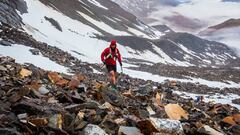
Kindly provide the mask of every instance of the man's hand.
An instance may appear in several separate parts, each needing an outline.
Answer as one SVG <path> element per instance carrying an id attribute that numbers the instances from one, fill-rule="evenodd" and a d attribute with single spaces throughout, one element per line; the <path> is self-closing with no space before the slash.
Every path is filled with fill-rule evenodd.
<path id="1" fill-rule="evenodd" d="M 106 64 L 106 62 L 104 61 L 102 61 L 105 66 Z"/>

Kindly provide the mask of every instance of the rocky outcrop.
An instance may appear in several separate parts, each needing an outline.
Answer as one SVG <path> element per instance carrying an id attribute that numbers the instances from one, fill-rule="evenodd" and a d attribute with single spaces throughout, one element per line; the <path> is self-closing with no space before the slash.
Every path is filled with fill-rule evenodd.
<path id="1" fill-rule="evenodd" d="M 58 22 L 52 18 L 47 17 L 45 16 L 44 18 L 51 23 L 54 27 L 60 31 L 62 31 L 62 28 Z"/>
<path id="2" fill-rule="evenodd" d="M 16 5 L 22 5 L 18 3 L 20 3 L 20 0 L 13 1 L 5 0 L 1 0 L 0 5 L 0 21 L 1 23 L 5 23 L 17 28 L 21 28 L 22 21 L 21 17 L 17 14 L 16 9 L 18 9 L 23 12 L 24 10 L 24 8 L 21 9 L 19 6 Z"/>

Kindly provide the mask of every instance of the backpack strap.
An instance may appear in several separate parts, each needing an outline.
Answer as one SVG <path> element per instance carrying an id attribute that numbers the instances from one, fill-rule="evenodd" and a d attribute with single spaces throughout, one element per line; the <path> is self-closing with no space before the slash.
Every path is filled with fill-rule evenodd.
<path id="1" fill-rule="evenodd" d="M 110 46 L 109 48 L 109 53 L 106 57 L 106 59 L 111 58 L 112 58 L 116 61 L 118 58 L 118 49 L 116 47 L 115 50 L 114 56 L 112 56 L 112 50 Z"/>

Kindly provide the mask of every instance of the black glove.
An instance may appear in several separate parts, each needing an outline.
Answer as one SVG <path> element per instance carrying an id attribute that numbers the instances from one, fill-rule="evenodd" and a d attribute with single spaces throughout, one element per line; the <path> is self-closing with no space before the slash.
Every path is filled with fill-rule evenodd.
<path id="1" fill-rule="evenodd" d="M 106 65 L 106 63 L 107 62 L 103 61 L 103 64 Z"/>
<path id="2" fill-rule="evenodd" d="M 119 62 L 121 67 L 122 67 L 122 62 Z"/>

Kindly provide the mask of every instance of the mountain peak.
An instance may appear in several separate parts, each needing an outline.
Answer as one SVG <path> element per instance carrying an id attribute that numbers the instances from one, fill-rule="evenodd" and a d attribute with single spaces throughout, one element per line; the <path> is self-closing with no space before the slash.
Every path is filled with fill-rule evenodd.
<path id="1" fill-rule="evenodd" d="M 234 18 L 230 19 L 226 21 L 225 21 L 222 23 L 218 24 L 214 26 L 208 27 L 211 29 L 221 29 L 233 27 L 237 27 L 240 26 L 240 19 L 232 19 Z"/>

